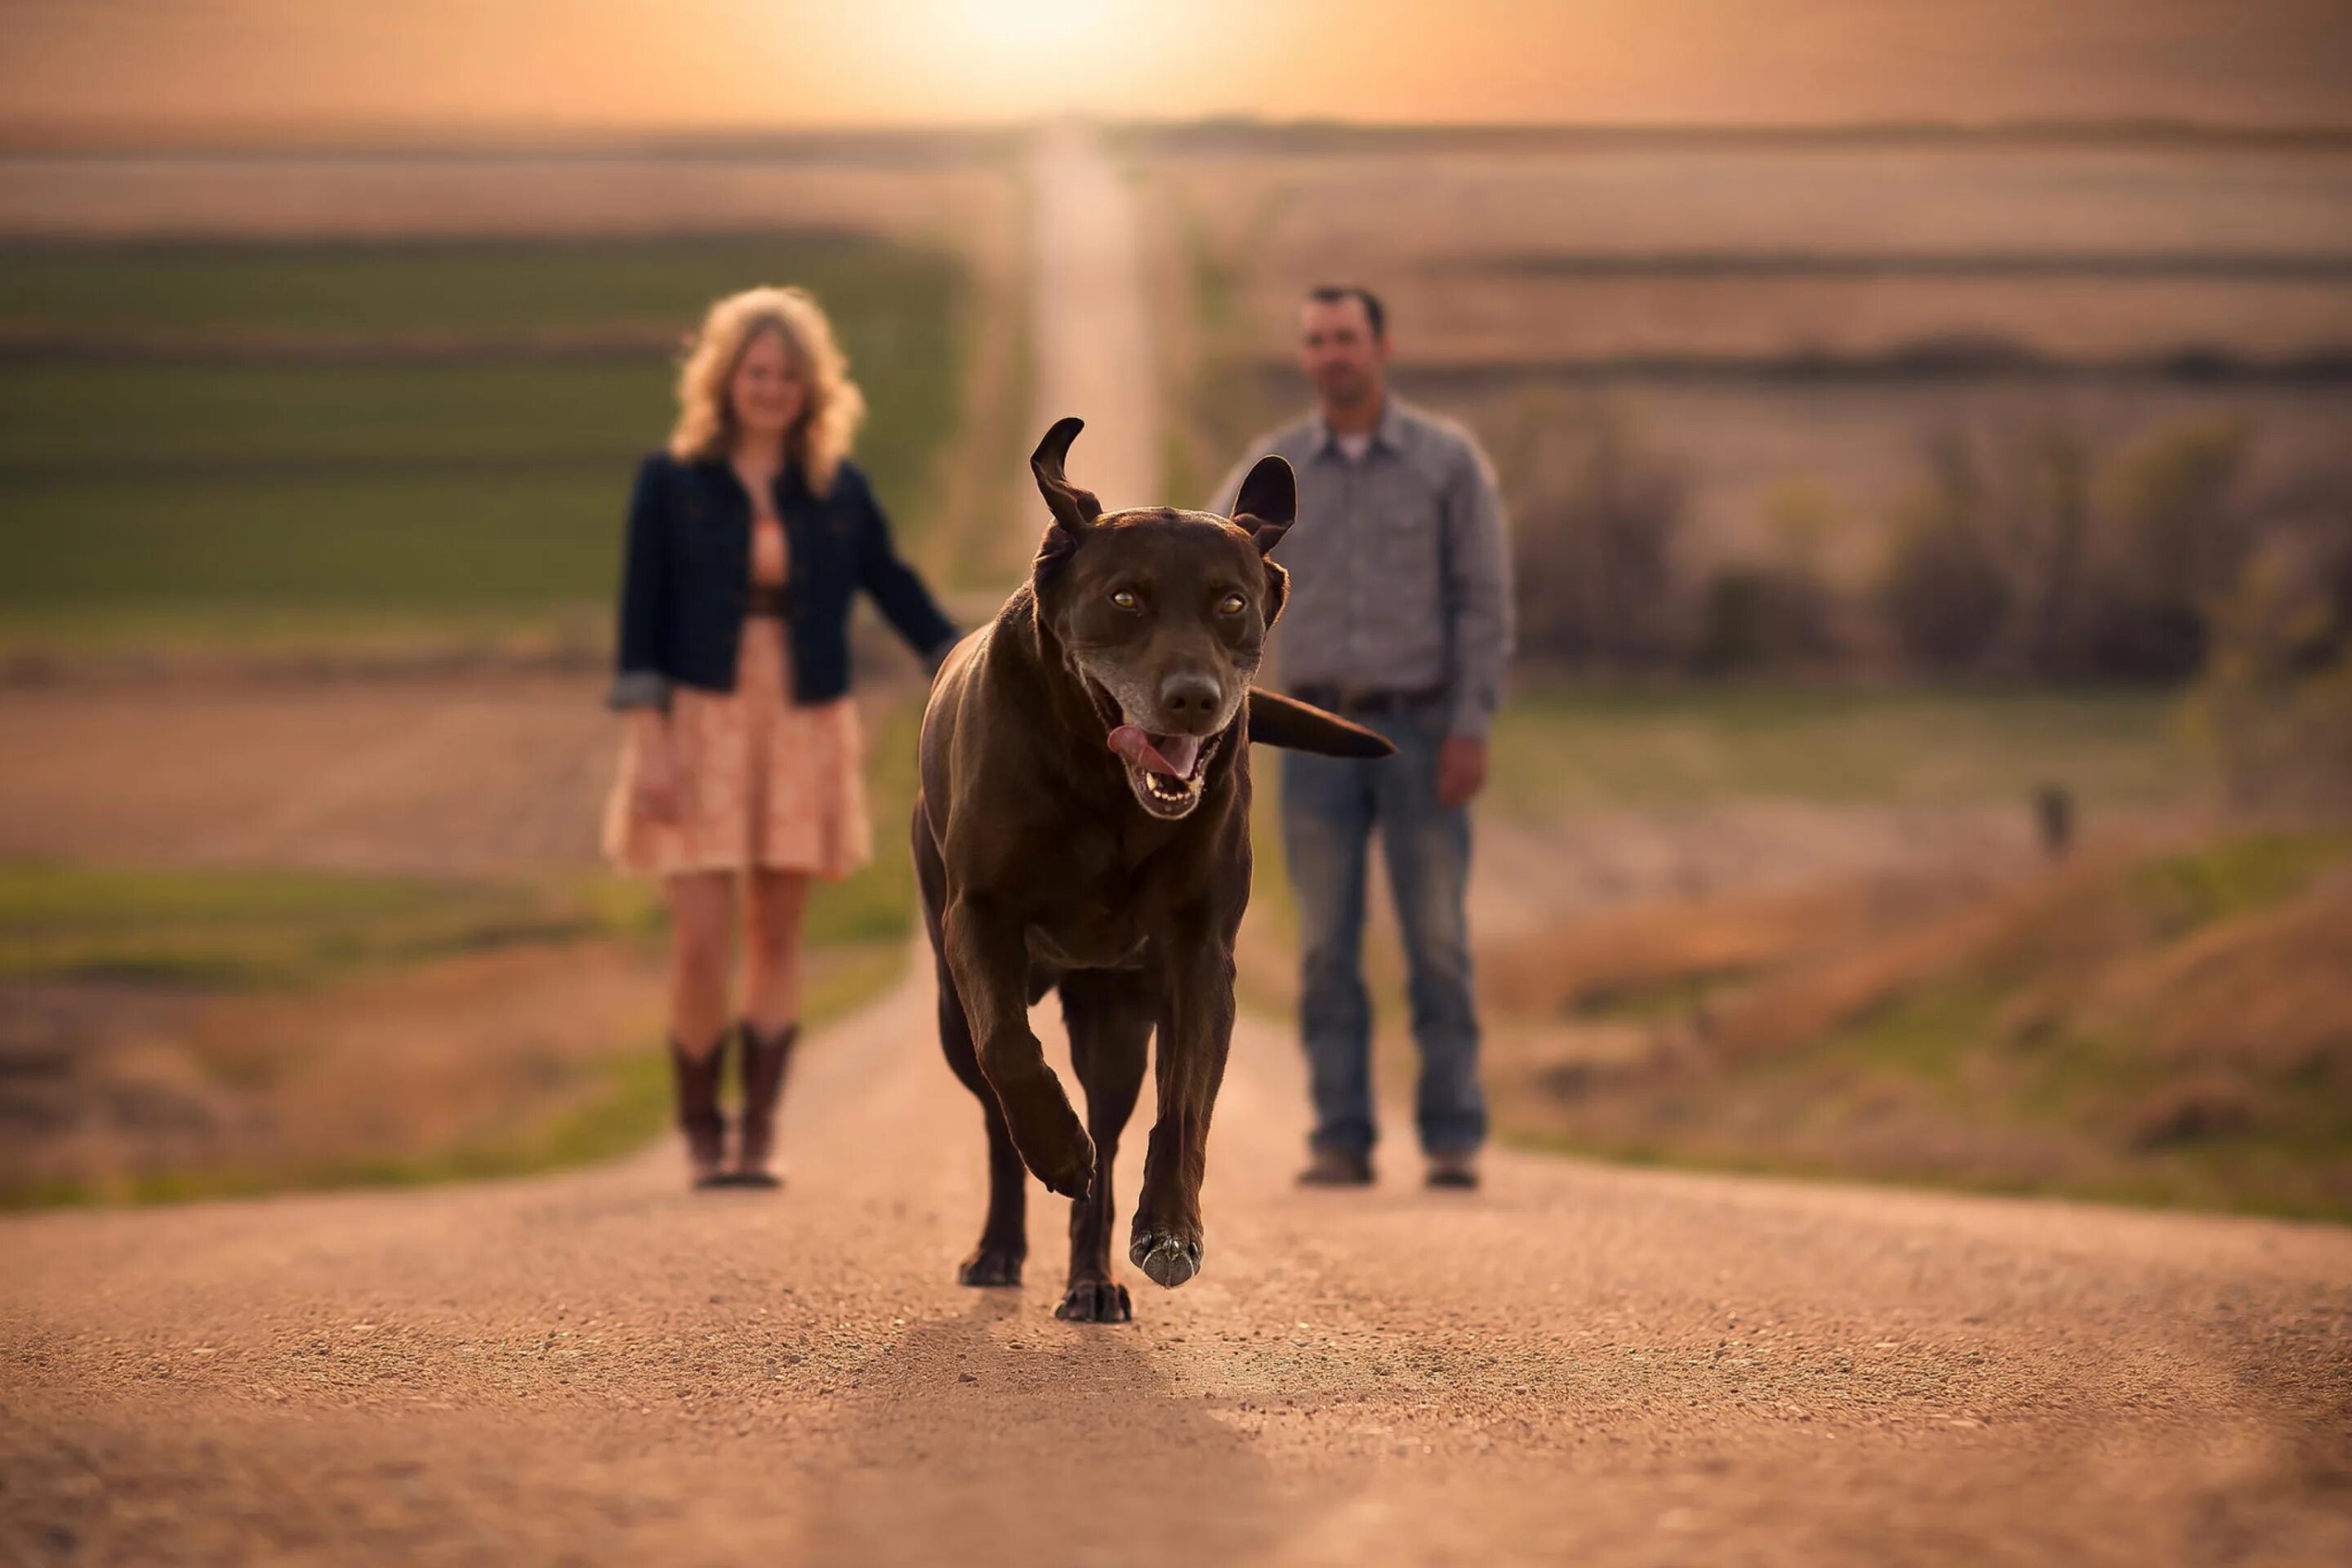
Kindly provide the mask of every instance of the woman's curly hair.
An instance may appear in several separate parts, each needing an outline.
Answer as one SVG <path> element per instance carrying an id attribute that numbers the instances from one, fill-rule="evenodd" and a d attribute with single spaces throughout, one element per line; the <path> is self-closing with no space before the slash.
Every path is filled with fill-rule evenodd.
<path id="1" fill-rule="evenodd" d="M 864 395 L 848 375 L 848 361 L 836 343 L 830 323 L 813 296 L 798 287 L 759 287 L 720 299 L 710 307 L 683 359 L 677 384 L 679 413 L 668 444 L 671 455 L 684 462 L 726 453 L 736 433 L 728 387 L 746 349 L 761 332 L 773 331 L 781 338 L 806 389 L 806 407 L 787 437 L 787 455 L 798 460 L 812 491 L 821 496 L 830 491 L 840 462 L 848 455 L 866 412 Z"/>

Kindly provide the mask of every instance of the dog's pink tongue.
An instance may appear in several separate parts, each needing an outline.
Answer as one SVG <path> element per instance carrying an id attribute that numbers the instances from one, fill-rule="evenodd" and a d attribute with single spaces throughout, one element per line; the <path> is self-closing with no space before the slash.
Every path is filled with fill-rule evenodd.
<path id="1" fill-rule="evenodd" d="M 1166 737 L 1166 753 L 1154 743 L 1150 736 L 1139 726 L 1125 723 L 1108 732 L 1108 747 L 1134 765 L 1181 779 L 1188 776 L 1201 745 L 1200 738 L 1191 736 Z"/>

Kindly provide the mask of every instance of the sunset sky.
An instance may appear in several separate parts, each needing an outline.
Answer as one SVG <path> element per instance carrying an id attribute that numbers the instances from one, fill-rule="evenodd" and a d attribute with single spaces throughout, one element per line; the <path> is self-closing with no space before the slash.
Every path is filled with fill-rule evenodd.
<path id="1" fill-rule="evenodd" d="M 333 130 L 690 129 L 1000 121 L 1070 112 L 1151 119 L 1223 114 L 1378 121 L 1813 123 L 1863 120 L 2151 116 L 2273 124 L 2352 121 L 2352 0 L 5 0 L 0 1 L 0 121 L 11 128 L 100 133 Z"/>

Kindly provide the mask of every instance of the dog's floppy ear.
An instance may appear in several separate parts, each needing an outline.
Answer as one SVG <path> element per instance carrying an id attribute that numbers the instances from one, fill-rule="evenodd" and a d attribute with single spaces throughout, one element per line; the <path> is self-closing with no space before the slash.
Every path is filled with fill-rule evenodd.
<path id="1" fill-rule="evenodd" d="M 1030 468 L 1057 525 L 1075 535 L 1084 533 L 1102 515 L 1099 501 L 1091 492 L 1069 484 L 1065 472 L 1066 457 L 1076 436 L 1083 427 L 1083 420 L 1072 416 L 1058 420 L 1046 433 L 1032 456 Z"/>
<path id="2" fill-rule="evenodd" d="M 1286 601 L 1289 584 L 1287 571 L 1278 563 L 1266 560 L 1262 563 L 1265 575 L 1267 596 L 1265 613 L 1265 624 L 1269 629 L 1278 621 Z"/>
<path id="3" fill-rule="evenodd" d="M 1278 455 L 1270 455 L 1258 460 L 1243 482 L 1231 512 L 1234 522 L 1251 533 L 1262 557 L 1273 550 L 1297 518 L 1297 489 L 1295 475 L 1288 462 Z"/>

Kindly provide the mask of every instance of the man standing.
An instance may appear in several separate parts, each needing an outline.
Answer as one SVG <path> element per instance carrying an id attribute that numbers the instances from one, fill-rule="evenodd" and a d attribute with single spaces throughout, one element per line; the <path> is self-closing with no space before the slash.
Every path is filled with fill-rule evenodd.
<path id="1" fill-rule="evenodd" d="M 1316 1120 L 1304 1184 L 1369 1184 L 1376 1133 L 1370 1069 L 1371 1012 L 1361 963 L 1368 837 L 1378 825 L 1408 961 L 1412 1028 L 1422 1061 L 1415 1111 L 1431 1186 L 1475 1187 L 1486 1125 L 1465 906 L 1471 843 L 1467 805 L 1486 781 L 1488 734 L 1511 645 L 1509 563 L 1491 466 L 1467 431 L 1398 400 L 1385 384 L 1389 348 L 1381 303 L 1364 288 L 1315 288 L 1302 304 L 1302 363 L 1318 395 L 1313 415 L 1257 442 L 1226 479 L 1212 508 L 1227 510 L 1248 468 L 1268 452 L 1285 456 L 1298 474 L 1299 518 L 1281 548 L 1294 584 L 1273 658 L 1279 682 L 1294 695 L 1379 730 L 1397 745 L 1393 758 L 1372 763 L 1289 753 L 1283 758 L 1281 805 L 1285 849 L 1301 921 L 1302 1022 Z"/>

